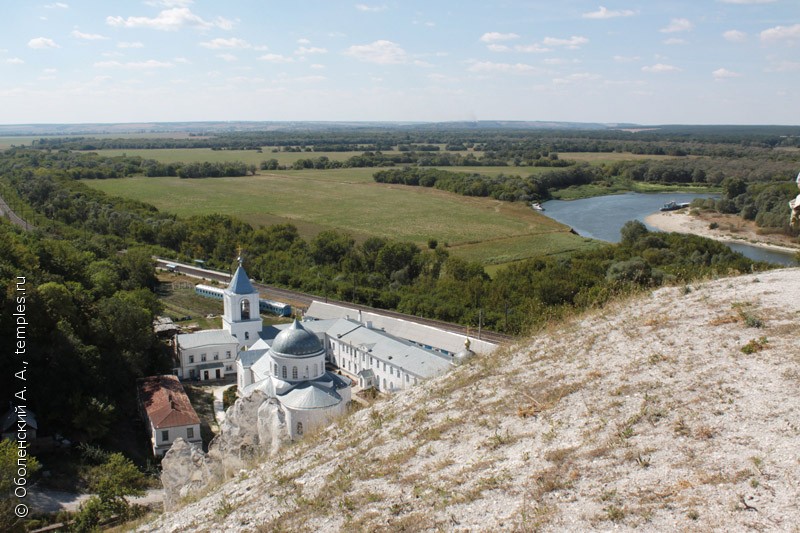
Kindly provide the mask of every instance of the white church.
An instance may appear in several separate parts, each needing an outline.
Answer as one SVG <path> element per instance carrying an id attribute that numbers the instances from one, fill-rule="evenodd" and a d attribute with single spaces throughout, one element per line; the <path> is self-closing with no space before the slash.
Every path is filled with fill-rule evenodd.
<path id="1" fill-rule="evenodd" d="M 240 261 L 229 285 L 223 292 L 222 328 L 175 336 L 177 375 L 184 379 L 215 380 L 235 372 L 240 397 L 246 397 L 259 390 L 276 403 L 292 439 L 344 413 L 351 398 L 351 384 L 386 392 L 394 392 L 411 387 L 423 380 L 440 375 L 474 355 L 469 341 L 461 335 L 409 321 L 321 302 L 313 302 L 303 321 L 264 327 L 259 311 L 259 294 L 248 277 Z M 497 345 L 477 339 L 473 341 L 472 347 L 483 353 L 491 352 Z M 339 369 L 342 375 L 326 370 L 326 362 Z"/>

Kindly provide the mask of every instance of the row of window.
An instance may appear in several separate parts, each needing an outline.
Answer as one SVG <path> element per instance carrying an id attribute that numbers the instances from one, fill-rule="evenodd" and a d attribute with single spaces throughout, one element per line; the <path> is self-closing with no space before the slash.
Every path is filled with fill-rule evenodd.
<path id="1" fill-rule="evenodd" d="M 207 359 L 207 354 L 203 353 L 200 356 L 200 361 L 204 363 Z M 194 363 L 195 359 L 194 355 L 189 354 L 189 363 Z M 231 359 L 232 355 L 231 351 L 226 351 L 226 359 Z M 213 360 L 219 360 L 219 353 L 215 352 L 213 355 Z"/>
<path id="2" fill-rule="evenodd" d="M 162 430 L 161 433 L 161 439 L 164 443 L 169 441 L 169 430 Z M 194 437 L 194 428 L 189 427 L 186 430 L 187 439 L 193 439 Z"/>
<path id="3" fill-rule="evenodd" d="M 350 345 L 343 343 L 339 345 L 341 348 L 341 353 L 352 355 L 352 360 L 344 360 L 340 366 L 355 374 L 361 370 L 358 364 L 358 354 L 362 363 L 366 363 L 367 359 L 366 354 Z M 402 382 L 403 378 L 403 374 L 400 368 L 389 365 L 384 361 L 377 360 L 370 355 L 369 358 L 369 368 L 374 368 L 375 370 L 387 372 L 387 367 L 390 376 L 397 376 Z M 407 373 L 405 373 L 405 379 L 406 383 L 411 383 L 411 376 Z M 385 377 L 383 380 L 383 389 L 387 391 L 387 383 Z M 390 390 L 394 388 L 394 382 L 388 384 Z M 331 341 L 331 349 L 335 348 L 333 341 Z M 418 382 L 415 376 L 414 385 Z M 334 356 L 334 363 L 337 363 Z"/>
<path id="4" fill-rule="evenodd" d="M 287 379 L 288 371 L 287 366 L 283 365 L 281 368 L 280 378 Z M 293 366 L 291 371 L 292 379 L 298 379 L 299 372 L 297 367 Z M 314 377 L 318 376 L 318 364 L 314 362 L 313 369 L 313 375 Z M 274 374 L 277 378 L 279 375 L 279 365 L 276 363 L 274 363 Z M 307 364 L 305 367 L 305 373 L 302 378 L 309 378 L 309 367 Z"/>

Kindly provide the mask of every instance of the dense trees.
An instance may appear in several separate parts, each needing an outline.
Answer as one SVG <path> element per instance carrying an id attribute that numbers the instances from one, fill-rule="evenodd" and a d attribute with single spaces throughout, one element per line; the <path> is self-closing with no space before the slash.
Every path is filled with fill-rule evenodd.
<path id="1" fill-rule="evenodd" d="M 119 416 L 130 415 L 133 409 L 134 380 L 138 377 L 170 368 L 170 363 L 156 342 L 152 328 L 153 316 L 161 309 L 158 300 L 148 288 L 153 286 L 153 266 L 148 253 L 135 246 L 123 254 L 114 253 L 110 248 L 97 247 L 85 239 L 60 239 L 20 233 L 3 220 L 0 227 L 0 280 L 5 289 L 0 314 L 0 338 L 15 339 L 12 316 L 15 294 L 10 288 L 18 275 L 26 278 L 26 316 L 28 323 L 26 354 L 30 408 L 36 412 L 42 427 L 87 440 L 102 439 Z M 4 392 L 2 401 L 10 400 L 11 391 L 16 390 L 12 372 L 4 372 L 0 377 L 0 390 Z M 11 370 L 18 365 L 12 353 L 4 351 L 2 366 Z"/>

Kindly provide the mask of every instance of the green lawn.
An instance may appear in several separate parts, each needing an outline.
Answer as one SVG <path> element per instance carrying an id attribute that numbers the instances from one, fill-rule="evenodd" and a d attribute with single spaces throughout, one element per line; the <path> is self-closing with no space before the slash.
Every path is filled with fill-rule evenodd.
<path id="1" fill-rule="evenodd" d="M 86 180 L 87 185 L 111 194 L 140 200 L 154 205 L 161 210 L 184 216 L 219 212 L 236 216 L 255 226 L 287 222 L 294 223 L 307 238 L 327 229 L 336 229 L 348 232 L 360 240 L 370 236 L 381 236 L 414 242 L 423 247 L 431 237 L 449 245 L 454 254 L 479 260 L 485 264 L 495 264 L 543 254 L 560 253 L 586 245 L 583 239 L 569 233 L 568 228 L 539 214 L 523 204 L 462 196 L 429 188 L 374 183 L 371 177 L 372 169 L 340 169 L 325 171 L 284 171 L 245 177 L 188 180 L 176 178 L 133 178 L 110 180 Z"/>

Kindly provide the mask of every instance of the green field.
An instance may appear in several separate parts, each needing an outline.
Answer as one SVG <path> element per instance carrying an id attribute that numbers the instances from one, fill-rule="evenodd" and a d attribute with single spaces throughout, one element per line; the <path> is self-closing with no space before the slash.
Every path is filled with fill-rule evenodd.
<path id="1" fill-rule="evenodd" d="M 231 214 L 255 226 L 290 222 L 307 238 L 327 229 L 342 230 L 361 240 L 374 235 L 415 242 L 423 247 L 431 237 L 449 248 L 452 253 L 488 264 L 498 264 L 533 256 L 558 254 L 596 244 L 570 233 L 568 228 L 547 218 L 520 203 L 503 202 L 485 198 L 467 197 L 429 188 L 374 183 L 371 177 L 373 169 L 340 169 L 324 171 L 285 171 L 233 178 L 186 179 L 172 178 L 133 178 L 110 180 L 86 180 L 87 185 L 110 194 L 140 200 L 154 205 L 161 210 L 184 216 L 213 213 Z"/>

